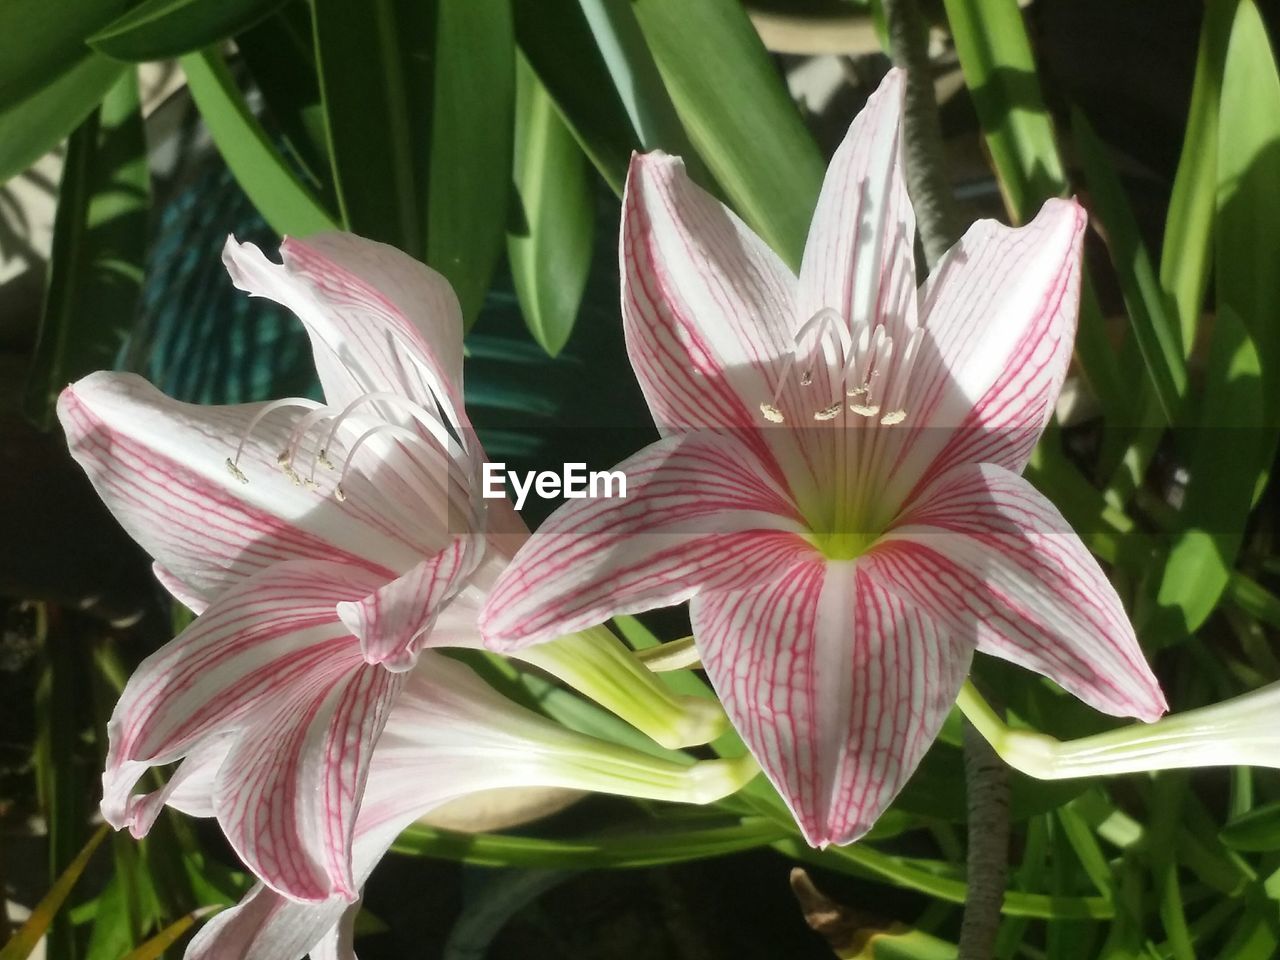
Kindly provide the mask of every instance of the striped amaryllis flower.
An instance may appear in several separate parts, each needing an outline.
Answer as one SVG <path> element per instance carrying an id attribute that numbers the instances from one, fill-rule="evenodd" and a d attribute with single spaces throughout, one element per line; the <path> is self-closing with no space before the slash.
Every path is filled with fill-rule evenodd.
<path id="1" fill-rule="evenodd" d="M 479 501 L 476 473 L 481 458 L 462 405 L 462 321 L 455 296 L 444 278 L 391 247 L 335 233 L 282 244 L 283 264 L 270 263 L 257 248 L 228 241 L 223 257 L 237 287 L 280 302 L 298 315 L 308 330 L 325 399 L 213 407 L 179 404 L 133 375 L 98 373 L 72 385 L 60 396 L 59 413 L 73 454 L 117 519 L 156 560 L 155 573 L 174 595 L 200 615 L 191 627 L 145 661 L 131 678 L 111 718 L 102 810 L 108 822 L 143 834 L 166 799 L 217 755 L 211 807 L 238 855 L 267 886 L 298 901 L 356 897 L 351 841 L 373 748 L 410 670 L 424 646 L 476 644 L 475 618 L 487 583 L 507 558 L 497 541 L 515 515 L 502 501 Z M 186 759 L 162 791 L 135 796 L 134 786 L 149 768 Z"/>
<path id="2" fill-rule="evenodd" d="M 630 358 L 663 438 L 619 466 L 629 479 L 626 500 L 573 500 L 542 525 L 498 580 L 479 622 L 490 646 L 510 650 L 616 614 L 689 601 L 700 658 L 731 719 L 815 846 L 852 841 L 865 832 L 900 789 L 937 733 L 978 650 L 1039 671 L 1101 711 L 1153 720 L 1167 708 L 1113 587 L 1055 507 L 1019 476 L 1052 410 L 1072 352 L 1085 215 L 1074 201 L 1050 200 L 1031 224 L 1014 230 L 986 220 L 975 224 L 917 289 L 913 255 L 915 223 L 903 180 L 901 137 L 903 75 L 894 70 L 855 120 L 827 172 L 797 278 L 734 214 L 689 182 L 680 161 L 656 152 L 633 159 L 626 188 L 621 241 L 622 309 Z"/>

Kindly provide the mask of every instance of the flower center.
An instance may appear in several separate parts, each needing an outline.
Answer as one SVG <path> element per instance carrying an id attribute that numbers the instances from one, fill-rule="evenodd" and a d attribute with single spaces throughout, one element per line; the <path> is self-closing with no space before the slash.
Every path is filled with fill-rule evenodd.
<path id="1" fill-rule="evenodd" d="M 823 307 L 802 324 L 794 334 L 792 351 L 784 362 L 771 399 L 760 404 L 761 413 L 770 423 L 783 423 L 788 419 L 782 408 L 782 395 L 799 370 L 798 385 L 807 395 L 805 406 L 815 422 L 834 421 L 846 406 L 849 412 L 888 427 L 905 421 L 907 414 L 904 404 L 908 382 L 923 331 L 916 326 L 902 343 L 896 343 L 882 324 L 855 320 L 848 324 L 835 309 Z M 825 377 L 815 377 L 815 371 L 825 371 Z"/>
<path id="2" fill-rule="evenodd" d="M 838 530 L 833 532 L 814 532 L 809 535 L 810 542 L 829 560 L 852 560 L 864 554 L 875 542 L 878 537 L 876 533 L 847 530 Z"/>

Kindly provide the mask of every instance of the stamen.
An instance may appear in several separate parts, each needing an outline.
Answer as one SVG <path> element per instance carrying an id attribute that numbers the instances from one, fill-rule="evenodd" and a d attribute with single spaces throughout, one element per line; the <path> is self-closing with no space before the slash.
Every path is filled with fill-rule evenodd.
<path id="1" fill-rule="evenodd" d="M 761 402 L 760 407 L 762 415 L 772 423 L 781 423 L 785 421 L 785 417 L 778 405 L 784 388 L 796 361 L 794 351 L 784 362 L 783 366 L 778 375 L 773 396 L 770 402 Z"/>
<path id="2" fill-rule="evenodd" d="M 776 423 L 780 423 L 784 422 L 785 418 L 783 414 L 775 405 L 766 402 L 760 404 L 760 410 L 764 417 L 771 422 Z"/>
<path id="3" fill-rule="evenodd" d="M 893 380 L 891 393 L 886 403 L 888 411 L 881 419 L 882 425 L 891 426 L 900 423 L 906 418 L 905 401 L 911 373 L 918 354 L 918 348 L 923 336 L 923 328 L 917 327 L 912 331 L 893 373 Z"/>
<path id="4" fill-rule="evenodd" d="M 350 402 L 334 420 L 320 448 L 321 454 L 327 453 L 344 421 L 362 405 L 375 401 L 387 402 L 404 410 L 426 429 L 446 450 L 450 448 L 452 438 L 439 419 L 434 415 L 406 397 L 391 392 L 372 392 L 363 395 Z"/>
<path id="5" fill-rule="evenodd" d="M 315 425 L 332 415 L 330 407 L 322 407 L 303 417 L 295 426 L 288 440 L 286 450 L 288 463 L 292 463 L 297 456 L 302 441 Z M 314 478 L 316 459 L 313 455 L 309 478 Z"/>
<path id="6" fill-rule="evenodd" d="M 814 412 L 813 416 L 816 421 L 828 421 L 834 419 L 840 412 L 842 404 L 838 402 L 828 407 L 818 411 Z"/>
<path id="7" fill-rule="evenodd" d="M 360 435 L 348 450 L 341 474 L 334 490 L 335 497 L 341 501 L 347 500 L 345 485 L 358 451 L 371 437 L 383 433 L 392 433 L 404 441 L 422 447 L 434 458 L 441 452 L 420 435 L 406 427 L 397 424 L 383 423 L 370 428 Z M 422 488 L 419 492 L 425 502 L 431 499 L 430 492 Z M 447 486 L 445 492 L 448 497 Z M 424 470 L 424 475 L 429 472 Z"/>
<path id="8" fill-rule="evenodd" d="M 323 407 L 318 402 L 303 398 L 285 398 L 268 403 L 252 418 L 241 437 L 234 456 L 227 461 L 227 466 L 233 477 L 243 483 L 248 483 L 248 478 L 239 467 L 239 461 L 242 455 L 246 443 L 260 422 L 268 415 L 278 409 L 289 407 L 300 407 L 313 410 Z"/>

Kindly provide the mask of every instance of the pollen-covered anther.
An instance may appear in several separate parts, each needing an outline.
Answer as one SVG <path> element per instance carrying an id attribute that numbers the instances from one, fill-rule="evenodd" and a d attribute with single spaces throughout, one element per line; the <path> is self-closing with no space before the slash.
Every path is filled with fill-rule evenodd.
<path id="1" fill-rule="evenodd" d="M 780 423 L 784 422 L 785 418 L 783 414 L 775 405 L 763 401 L 760 405 L 761 412 L 765 419 L 775 423 Z"/>
<path id="2" fill-rule="evenodd" d="M 337 501 L 344 502 L 347 500 L 347 495 L 340 483 L 334 489 L 334 496 Z"/>
<path id="3" fill-rule="evenodd" d="M 881 410 L 878 404 L 869 404 L 855 403 L 849 405 L 850 411 L 858 415 L 869 418 L 877 416 Z"/>
<path id="4" fill-rule="evenodd" d="M 815 411 L 813 416 L 816 421 L 829 421 L 834 419 L 840 412 L 842 404 L 837 402 L 821 410 Z"/>
<path id="5" fill-rule="evenodd" d="M 249 480 L 248 476 L 241 469 L 231 457 L 225 459 L 225 465 L 229 473 L 242 484 L 248 484 Z"/>
<path id="6" fill-rule="evenodd" d="M 304 485 L 302 478 L 293 467 L 291 453 L 287 450 L 278 455 L 277 462 L 285 476 L 288 477 L 293 484 L 300 487 Z"/>
<path id="7" fill-rule="evenodd" d="M 907 414 L 905 409 L 898 409 L 886 413 L 881 417 L 880 422 L 882 425 L 891 426 L 898 424 L 904 421 Z"/>

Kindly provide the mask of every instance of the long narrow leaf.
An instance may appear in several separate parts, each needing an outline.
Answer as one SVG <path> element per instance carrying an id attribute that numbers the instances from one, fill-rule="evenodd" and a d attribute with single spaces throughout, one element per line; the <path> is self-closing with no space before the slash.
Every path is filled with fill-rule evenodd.
<path id="1" fill-rule="evenodd" d="M 630 0 L 579 0 L 607 67 L 642 145 L 647 150 L 660 149 L 695 160 L 676 111 L 665 88 L 659 71 L 647 46 L 631 8 Z"/>
<path id="2" fill-rule="evenodd" d="M 1191 102 L 1180 158 L 1169 203 L 1160 262 L 1160 282 L 1173 301 L 1184 356 L 1191 354 L 1212 262 L 1212 224 L 1215 210 L 1219 100 L 1232 19 L 1239 0 L 1208 0 L 1200 37 Z"/>
<path id="3" fill-rule="evenodd" d="M 1132 331 L 1167 424 L 1173 424 L 1187 385 L 1187 377 L 1179 330 L 1171 317 L 1137 224 L 1120 180 L 1107 154 L 1106 148 L 1082 112 L 1075 110 L 1072 117 L 1072 129 L 1095 206 L 1095 214 L 1105 229 L 1109 250 L 1128 309 Z"/>
<path id="4" fill-rule="evenodd" d="M 509 0 L 439 0 L 431 126 L 430 176 L 426 228 L 426 261 L 449 279 L 461 303 L 465 322 L 470 325 L 477 317 L 503 244 L 510 185 L 515 86 L 514 28 Z"/>
<path id="5" fill-rule="evenodd" d="M 1275 441 L 1264 439 L 1262 370 L 1258 352 L 1244 324 L 1231 308 L 1223 308 L 1218 314 L 1198 429 L 1194 431 L 1194 445 L 1190 455 L 1190 479 L 1180 519 L 1181 530 L 1172 547 L 1158 586 L 1157 601 L 1162 611 L 1149 629 L 1155 642 L 1168 643 L 1198 629 L 1216 605 L 1228 585 L 1260 474 L 1270 462 L 1268 449 Z"/>
<path id="6" fill-rule="evenodd" d="M 1047 198 L 1064 195 L 1068 187 L 1049 112 L 1042 97 L 1033 55 L 1017 0 L 945 0 L 945 7 L 966 83 L 973 99 L 1007 208 L 1016 223 L 1027 222 Z M 1102 314 L 1088 274 L 1083 280 L 1076 350 L 1085 374 L 1110 423 L 1119 424 L 1129 407 L 1126 386 L 1104 327 Z"/>
<path id="7" fill-rule="evenodd" d="M 1280 77 L 1266 27 L 1254 0 L 1240 0 L 1232 27 L 1222 86 L 1218 130 L 1217 163 L 1217 206 L 1214 234 L 1216 290 L 1219 310 L 1230 307 L 1243 321 L 1255 341 L 1262 364 L 1270 411 L 1280 409 L 1280 287 L 1275 273 L 1280 251 L 1280 99 Z"/>
<path id="8" fill-rule="evenodd" d="M 220 904 L 198 909 L 180 918 L 124 956 L 121 960 L 157 960 L 195 924 L 200 920 L 224 908 Z"/>
<path id="9" fill-rule="evenodd" d="M 522 52 L 556 104 L 581 147 L 616 194 L 621 195 L 631 151 L 642 149 L 641 139 L 634 128 L 578 0 L 513 0 L 516 35 Z"/>
<path id="10" fill-rule="evenodd" d="M 59 78 L 25 98 L 0 108 L 0 184 L 25 170 L 69 135 L 99 103 L 124 70 L 123 65 L 99 55 L 91 55 L 84 58 Z"/>
<path id="11" fill-rule="evenodd" d="M 315 48 L 335 185 L 345 226 L 361 235 L 387 242 L 421 259 L 425 251 L 424 220 L 430 128 L 432 62 L 435 32 L 430 5 L 393 0 L 374 0 L 364 5 L 341 0 L 317 0 L 313 6 Z"/>
<path id="12" fill-rule="evenodd" d="M 98 828 L 78 854 L 69 864 L 23 925 L 0 951 L 0 960 L 26 960 L 34 951 L 57 915 L 97 849 L 110 831 L 110 827 L 104 824 Z"/>
<path id="13" fill-rule="evenodd" d="M 711 857 L 769 845 L 790 836 L 791 830 L 760 818 L 748 818 L 736 823 L 707 826 L 703 824 L 646 826 L 643 830 L 550 840 L 494 834 L 466 834 L 415 825 L 400 835 L 392 849 L 400 853 L 454 860 L 481 866 L 540 868 L 635 868 Z"/>
<path id="14" fill-rule="evenodd" d="M 192 95 L 211 136 L 235 177 L 264 218 L 278 233 L 302 236 L 337 228 L 337 221 L 302 182 L 253 116 L 216 49 L 207 49 L 184 57 L 180 60 Z"/>
<path id="15" fill-rule="evenodd" d="M 1048 111 L 1044 104 L 1033 55 L 1017 0 L 945 0 L 945 7 L 965 80 L 974 102 L 1008 208 L 1019 223 L 1030 219 L 1045 199 L 1065 193 L 1067 183 Z"/>
<path id="16" fill-rule="evenodd" d="M 636 0 L 633 7 L 687 132 L 703 160 L 740 214 L 793 268 L 798 266 L 823 174 L 823 161 L 782 81 L 738 0 Z"/>
<path id="17" fill-rule="evenodd" d="M 74 70 L 91 54 L 84 44 L 85 38 L 126 10 L 134 0 L 98 0 L 88 3 L 78 0 L 5 0 L 0 6 L 0 111 L 6 110 Z"/>
<path id="18" fill-rule="evenodd" d="M 553 357 L 562 349 L 572 330 L 587 280 L 593 247 L 595 216 L 593 180 L 584 154 L 560 117 L 546 91 L 522 56 L 518 61 L 514 172 L 516 208 L 512 211 L 507 240 L 508 259 L 524 319 L 535 339 Z"/>
<path id="19" fill-rule="evenodd" d="M 87 43 L 96 50 L 119 60 L 143 62 L 170 58 L 191 52 L 225 39 L 257 22 L 283 4 L 286 0 L 145 0 L 88 37 Z"/>
<path id="20" fill-rule="evenodd" d="M 149 201 L 149 174 L 136 78 L 132 72 L 121 77 L 97 112 L 71 137 L 60 189 L 48 288 L 27 390 L 27 413 L 46 430 L 53 421 L 53 405 L 59 391 L 68 383 L 96 369 L 109 367 L 135 320 L 146 248 Z"/>

